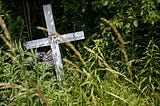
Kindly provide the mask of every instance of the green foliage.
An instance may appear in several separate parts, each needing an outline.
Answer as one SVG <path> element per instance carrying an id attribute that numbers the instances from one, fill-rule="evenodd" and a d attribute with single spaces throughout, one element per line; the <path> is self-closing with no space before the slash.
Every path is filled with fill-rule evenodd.
<path id="1" fill-rule="evenodd" d="M 5 10 L 5 7 L 3 7 L 2 2 L 1 0 L 0 3 L 0 14 L 2 17 L 10 19 L 10 14 L 9 16 L 10 10 Z"/>
<path id="2" fill-rule="evenodd" d="M 19 62 L 18 64 L 10 58 L 7 54 L 3 53 L 4 48 L 9 54 L 11 50 L 6 50 L 6 45 L 1 43 L 0 58 L 0 105 L 17 105 L 22 106 L 28 105 L 39 106 L 46 105 L 50 106 L 50 104 L 54 106 L 71 106 L 73 105 L 80 106 L 92 105 L 97 106 L 108 106 L 112 105 L 117 106 L 147 106 L 149 105 L 158 106 L 160 102 L 160 78 L 160 47 L 159 49 L 160 41 L 159 35 L 160 33 L 160 15 L 159 11 L 160 0 L 137 0 L 136 2 L 133 0 L 75 0 L 63 0 L 59 1 L 53 0 L 46 0 L 45 3 L 48 2 L 52 4 L 55 21 L 56 23 L 57 31 L 61 33 L 66 33 L 81 30 L 85 30 L 85 40 L 74 43 L 75 47 L 79 50 L 86 64 L 81 63 L 72 50 L 64 45 L 62 45 L 64 61 L 65 79 L 60 89 L 54 73 L 54 68 L 44 65 L 36 60 L 35 56 L 36 50 L 25 51 L 19 41 L 25 41 L 27 32 L 24 19 L 25 17 L 22 13 L 22 7 L 17 5 L 22 2 L 18 0 L 16 2 L 12 1 L 10 5 L 7 4 L 7 1 L 0 1 L 0 11 L 1 15 L 5 21 L 10 32 L 13 46 L 16 52 L 14 56 Z M 44 25 L 42 12 L 40 6 L 44 4 L 43 0 L 35 1 L 29 1 L 30 11 L 31 11 L 33 35 L 36 38 L 40 31 L 34 28 L 38 25 Z M 117 37 L 112 28 L 100 20 L 101 16 L 106 18 L 115 25 L 125 41 L 125 46 L 129 60 L 128 63 L 126 63 Z M 33 57 L 33 62 L 29 61 L 26 57 Z M 131 73 L 129 73 L 127 66 L 130 66 Z M 88 46 L 91 49 L 87 49 Z"/>
<path id="3" fill-rule="evenodd" d="M 40 95 L 35 89 L 38 85 L 38 89 L 43 90 L 43 96 L 47 97 L 49 103 L 56 105 L 88 105 L 92 104 L 103 105 L 131 105 L 140 106 L 148 104 L 149 105 L 157 103 L 150 100 L 152 99 L 147 89 L 145 83 L 148 83 L 143 73 L 139 76 L 136 77 L 136 81 L 141 80 L 140 82 L 136 82 L 136 86 L 128 81 L 125 77 L 120 78 L 116 79 L 105 69 L 102 63 L 94 54 L 87 52 L 90 56 L 85 59 L 86 63 L 85 67 L 78 67 L 82 62 L 75 61 L 78 66 L 76 67 L 72 65 L 66 64 L 64 69 L 66 70 L 65 77 L 65 81 L 62 89 L 57 89 L 57 84 L 53 75 L 53 69 L 41 64 L 34 59 L 33 66 L 31 66 L 25 56 L 35 57 L 34 52 L 27 52 L 23 50 L 20 44 L 16 45 L 17 49 L 17 57 L 21 64 L 17 64 L 9 60 L 9 58 L 1 54 L 1 61 L 0 66 L 1 66 L 0 70 L 1 74 L 0 78 L 1 82 L 1 104 L 6 105 L 15 105 L 13 104 L 22 105 L 42 105 L 45 103 Z M 158 49 L 156 45 L 154 45 L 151 41 L 147 48 L 147 51 L 150 46 L 154 46 L 156 50 Z M 22 87 L 17 87 L 12 85 L 12 84 L 16 84 Z M 100 73 L 105 73 L 102 78 Z M 147 65 L 142 69 L 148 71 L 148 69 L 144 69 Z M 80 74 L 78 70 L 83 71 Z M 156 87 L 155 85 L 151 85 L 152 87 Z M 85 71 L 89 74 L 84 73 Z M 7 84 L 11 84 L 10 85 L 7 86 Z M 147 52 L 147 56 L 149 56 Z M 151 53 L 152 55 L 152 50 Z"/>

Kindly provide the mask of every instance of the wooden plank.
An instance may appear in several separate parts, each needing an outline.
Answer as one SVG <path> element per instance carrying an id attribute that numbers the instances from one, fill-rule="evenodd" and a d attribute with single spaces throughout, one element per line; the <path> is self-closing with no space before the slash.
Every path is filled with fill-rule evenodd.
<path id="1" fill-rule="evenodd" d="M 55 67 L 56 74 L 57 78 L 57 80 L 62 81 L 64 74 L 63 76 L 63 72 L 62 68 L 63 68 L 61 56 L 58 41 L 57 43 L 57 38 L 53 38 L 52 36 L 52 39 L 50 41 L 53 59 Z M 43 5 L 43 8 L 46 22 L 47 28 L 47 29 L 51 31 L 56 32 L 55 24 L 54 21 L 53 16 L 52 9 L 50 4 L 46 5 Z M 53 34 L 50 32 L 48 32 L 49 37 L 51 35 Z"/>
<path id="2" fill-rule="evenodd" d="M 63 66 L 62 62 L 61 55 L 59 47 L 59 44 L 62 43 L 74 41 L 84 39 L 84 33 L 83 31 L 79 31 L 79 32 L 72 33 L 60 35 L 60 37 L 58 37 L 54 35 L 51 34 L 53 33 L 48 32 L 48 38 L 44 38 L 36 40 L 33 40 L 25 43 L 24 46 L 28 49 L 38 48 L 41 47 L 50 46 L 51 48 L 51 52 L 48 52 L 50 53 L 46 55 L 46 53 L 44 56 L 46 56 L 50 58 L 52 53 L 53 61 L 51 61 L 49 60 L 44 62 L 44 64 L 46 64 L 50 66 L 53 62 L 55 66 L 55 68 L 57 79 L 57 80 L 62 81 L 64 75 Z M 55 27 L 52 11 L 50 3 L 49 5 L 43 5 L 43 9 L 45 17 L 46 25 L 48 30 L 51 31 L 56 32 L 56 28 Z M 43 56 L 44 53 L 43 52 L 42 57 L 43 59 L 47 60 L 47 59 L 48 58 L 44 57 Z M 41 55 L 40 53 L 39 55 Z"/>
<path id="3" fill-rule="evenodd" d="M 49 40 L 47 39 L 49 38 L 41 38 L 43 39 L 34 40 L 24 43 L 24 47 L 25 45 L 26 49 L 30 49 L 42 47 L 49 46 L 50 44 Z"/>
<path id="4" fill-rule="evenodd" d="M 56 30 L 53 16 L 52 9 L 50 4 L 46 4 L 48 5 L 43 5 L 43 9 L 46 23 L 47 27 L 48 30 L 51 31 L 56 32 Z M 49 37 L 51 35 L 53 34 L 50 32 L 48 32 Z"/>
<path id="5" fill-rule="evenodd" d="M 83 31 L 79 31 L 79 32 L 72 33 L 61 35 L 62 39 L 61 37 L 60 39 L 60 36 L 58 39 L 59 43 L 65 43 L 65 42 L 62 38 L 63 38 L 67 40 L 69 42 L 79 40 L 81 40 L 85 38 L 84 36 L 84 32 Z"/>
<path id="6" fill-rule="evenodd" d="M 30 49 L 42 47 L 49 46 L 50 44 L 49 39 L 51 39 L 53 37 L 54 37 L 53 40 L 55 37 L 54 36 L 50 36 L 49 38 L 44 38 L 36 40 L 33 40 L 25 43 L 24 46 L 27 48 L 25 49 Z M 79 32 L 72 33 L 61 35 L 61 36 L 62 38 L 60 38 L 59 36 L 57 39 L 58 43 L 64 43 L 66 42 L 62 39 L 63 37 L 64 38 L 68 41 L 71 42 L 72 41 L 81 40 L 85 38 L 84 35 L 83 31 L 79 31 Z"/>

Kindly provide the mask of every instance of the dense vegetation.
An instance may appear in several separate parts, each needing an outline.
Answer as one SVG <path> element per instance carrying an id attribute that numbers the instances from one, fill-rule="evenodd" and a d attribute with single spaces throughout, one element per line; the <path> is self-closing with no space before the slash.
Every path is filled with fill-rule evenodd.
<path id="1" fill-rule="evenodd" d="M 160 0 L 21 0 L 2 0 L 0 3 L 0 37 L 1 41 L 0 54 L 0 105 L 7 106 L 12 106 L 16 105 L 21 106 L 40 106 L 44 105 L 51 106 L 70 106 L 74 105 L 79 106 L 136 106 L 158 106 L 160 103 L 160 51 L 159 47 L 160 43 Z M 57 82 L 53 67 L 47 66 L 36 60 L 36 50 L 25 50 L 22 44 L 23 42 L 47 36 L 47 32 L 36 29 L 37 26 L 45 27 L 45 23 L 43 14 L 42 5 L 46 4 L 51 3 L 52 5 L 57 32 L 61 34 L 83 30 L 85 33 L 85 40 L 81 41 L 72 42 L 77 51 L 73 50 L 68 44 L 62 44 L 61 47 L 63 54 L 63 61 L 65 73 L 65 78 L 60 88 L 59 86 L 59 82 Z M 27 59 L 27 57 L 32 57 L 34 60 L 31 64 Z M 49 49 L 47 48 L 42 48 L 37 51 Z M 79 50 L 81 55 L 76 55 Z"/>

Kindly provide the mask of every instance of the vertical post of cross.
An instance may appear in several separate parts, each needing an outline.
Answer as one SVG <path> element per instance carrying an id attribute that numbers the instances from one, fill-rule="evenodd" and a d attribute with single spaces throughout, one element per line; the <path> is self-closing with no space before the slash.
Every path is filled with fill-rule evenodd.
<path id="1" fill-rule="evenodd" d="M 48 36 L 54 36 L 56 37 L 51 37 L 50 41 L 53 59 L 55 67 L 56 74 L 57 78 L 57 80 L 62 81 L 63 77 L 64 77 L 64 73 L 62 69 L 63 67 L 61 57 L 59 46 L 58 41 L 57 39 L 59 38 L 55 36 L 57 35 L 54 35 L 50 32 L 49 31 L 57 32 L 56 31 L 53 15 L 52 10 L 52 9 L 50 4 L 46 5 L 43 5 L 43 9 L 45 17 L 46 24 L 47 26 L 48 31 L 49 29 L 48 34 Z"/>
<path id="2" fill-rule="evenodd" d="M 43 63 L 47 65 L 52 65 L 52 63 L 54 63 L 56 74 L 57 80 L 61 82 L 63 80 L 64 76 L 64 71 L 61 69 L 63 68 L 61 56 L 59 46 L 59 44 L 63 43 L 68 42 L 79 40 L 81 40 L 85 38 L 84 36 L 84 32 L 82 31 L 71 33 L 60 35 L 60 37 L 59 37 L 55 35 L 51 32 L 50 31 L 56 32 L 54 31 L 56 31 L 53 17 L 51 5 L 50 4 L 48 5 L 43 5 L 43 9 L 45 17 L 45 19 L 48 31 L 49 31 L 48 33 L 48 37 L 46 38 L 39 39 L 26 42 L 25 44 L 24 42 L 24 47 L 25 45 L 26 49 L 32 49 L 41 47 L 50 46 L 52 52 L 46 53 L 43 57 L 42 55 L 43 59 L 42 57 L 43 60 L 48 60 Z M 51 59 L 50 56 L 52 57 L 52 60 L 50 60 Z M 65 38 L 67 40 L 64 40 Z M 49 57 L 49 60 L 47 58 Z M 63 37 L 64 39 L 62 39 Z M 49 54 L 51 53 L 51 55 Z"/>

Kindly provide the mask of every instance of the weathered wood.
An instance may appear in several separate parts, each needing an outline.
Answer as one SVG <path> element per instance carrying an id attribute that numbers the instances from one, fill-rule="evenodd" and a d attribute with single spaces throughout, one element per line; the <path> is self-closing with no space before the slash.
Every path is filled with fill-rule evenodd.
<path id="1" fill-rule="evenodd" d="M 53 16 L 52 9 L 50 4 L 46 5 L 43 5 L 43 10 L 44 14 L 47 27 L 48 30 L 51 31 L 56 32 L 56 30 Z M 50 32 L 48 32 L 48 35 L 52 35 L 52 33 Z"/>
<path id="2" fill-rule="evenodd" d="M 52 35 L 52 33 L 50 32 L 48 32 L 48 38 L 44 38 L 36 40 L 33 40 L 25 43 L 24 46 L 28 49 L 38 48 L 41 47 L 50 46 L 52 51 L 52 53 L 53 61 L 46 61 L 46 64 L 51 65 L 53 62 L 55 66 L 55 68 L 57 79 L 57 80 L 62 81 L 64 75 L 62 62 L 61 55 L 59 47 L 60 42 L 61 43 L 65 43 L 67 39 L 68 42 L 73 41 L 84 39 L 84 35 L 83 31 L 79 31 L 79 32 L 72 33 L 61 35 L 60 36 L 62 37 L 57 37 L 56 35 Z M 56 30 L 53 17 L 51 6 L 50 4 L 46 5 L 43 5 L 43 9 L 45 17 L 46 25 L 47 25 L 47 29 L 50 31 L 56 32 Z M 65 42 L 62 38 L 66 39 Z"/>
<path id="3" fill-rule="evenodd" d="M 24 44 L 24 46 L 28 49 L 36 48 L 48 46 L 50 45 L 49 39 L 52 39 L 50 37 L 53 37 L 54 40 L 54 36 L 51 36 L 48 38 L 44 38 L 36 40 L 29 41 Z M 59 43 L 64 43 L 66 42 L 61 39 L 64 38 L 68 40 L 69 42 L 73 41 L 80 40 L 84 39 L 84 35 L 83 31 L 79 31 L 79 32 L 72 33 L 61 35 L 62 38 L 59 38 L 58 36 L 57 41 Z"/>

